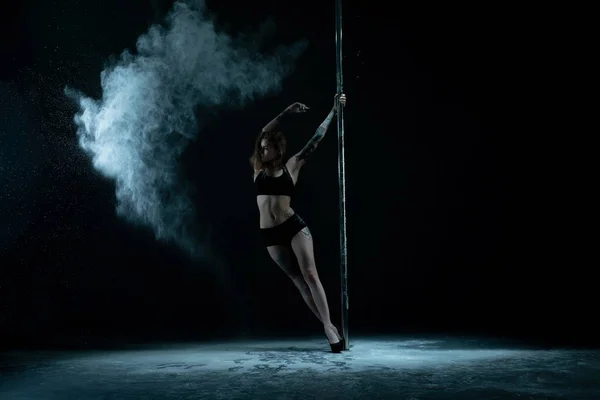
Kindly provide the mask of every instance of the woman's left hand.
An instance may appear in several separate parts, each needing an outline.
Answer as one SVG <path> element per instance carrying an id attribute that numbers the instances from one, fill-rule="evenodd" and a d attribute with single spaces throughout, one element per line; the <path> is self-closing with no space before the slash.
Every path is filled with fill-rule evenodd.
<path id="1" fill-rule="evenodd" d="M 303 113 L 308 111 L 309 109 L 309 107 L 304 104 L 297 102 L 286 108 L 286 111 L 290 113 Z"/>
<path id="2" fill-rule="evenodd" d="M 339 99 L 339 102 L 343 108 L 346 104 L 346 95 L 342 93 Z M 334 109 L 337 113 L 337 105 L 338 95 L 336 94 L 334 98 Z"/>

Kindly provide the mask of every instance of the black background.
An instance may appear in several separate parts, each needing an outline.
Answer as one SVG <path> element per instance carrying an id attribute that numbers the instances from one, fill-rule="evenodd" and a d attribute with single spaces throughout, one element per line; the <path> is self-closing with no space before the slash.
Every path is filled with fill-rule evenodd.
<path id="1" fill-rule="evenodd" d="M 595 324 L 594 261 L 583 261 L 582 250 L 591 240 L 578 239 L 582 230 L 572 227 L 584 204 L 574 200 L 566 146 L 573 136 L 563 127 L 570 118 L 566 107 L 556 107 L 568 74 L 562 68 L 561 23 L 545 25 L 542 12 L 502 8 L 409 7 L 394 3 L 344 2 L 344 78 L 348 104 L 345 115 L 347 172 L 348 254 L 351 334 L 436 332 L 503 336 L 561 344 L 593 344 L 599 332 Z M 61 1 L 28 1 L 2 13 L 0 154 L 5 166 L 1 172 L 0 329 L 8 338 L 3 346 L 88 346 L 131 341 L 193 339 L 230 336 L 306 334 L 323 331 L 288 279 L 268 257 L 258 234 L 258 215 L 248 159 L 258 130 L 293 101 L 307 103 L 312 111 L 283 122 L 291 152 L 302 147 L 328 112 L 336 89 L 334 2 L 206 1 L 222 29 L 248 32 L 269 17 L 276 23 L 278 40 L 287 44 L 306 37 L 309 45 L 279 94 L 260 99 L 241 110 L 220 110 L 205 128 L 209 133 L 191 145 L 181 159 L 190 181 L 204 193 L 200 218 L 212 227 L 212 245 L 221 262 L 194 262 L 173 245 L 157 242 L 149 229 L 133 226 L 115 216 L 114 183 L 98 174 L 78 146 L 72 118 L 77 108 L 62 94 L 65 86 L 75 87 L 96 98 L 101 96 L 99 75 L 107 61 L 135 43 L 151 24 L 160 22 L 172 5 L 169 1 Z M 317 265 L 336 323 L 340 317 L 337 146 L 335 125 L 302 172 L 293 206 L 314 232 Z"/>

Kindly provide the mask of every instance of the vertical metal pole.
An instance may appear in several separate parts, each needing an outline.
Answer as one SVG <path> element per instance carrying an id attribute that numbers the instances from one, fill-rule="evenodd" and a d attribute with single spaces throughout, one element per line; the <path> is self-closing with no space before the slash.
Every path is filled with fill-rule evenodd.
<path id="1" fill-rule="evenodd" d="M 340 223 L 340 240 L 341 286 L 342 322 L 343 336 L 345 339 L 345 350 L 349 350 L 348 317 L 348 311 L 349 307 L 347 277 L 348 273 L 347 268 L 347 249 L 346 226 L 346 208 L 345 185 L 345 164 L 344 141 L 344 128 L 343 109 L 339 103 L 339 98 L 343 92 L 342 57 L 342 0 L 336 0 L 336 59 L 337 81 L 338 104 L 337 111 L 338 149 L 338 169 L 339 191 Z"/>

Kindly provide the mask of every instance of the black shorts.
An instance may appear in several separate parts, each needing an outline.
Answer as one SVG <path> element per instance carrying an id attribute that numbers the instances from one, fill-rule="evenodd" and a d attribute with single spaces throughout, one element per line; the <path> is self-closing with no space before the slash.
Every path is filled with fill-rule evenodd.
<path id="1" fill-rule="evenodd" d="M 300 216 L 296 213 L 282 223 L 270 228 L 260 228 L 266 248 L 267 247 L 275 245 L 290 246 L 292 238 L 300 231 L 307 226 Z"/>

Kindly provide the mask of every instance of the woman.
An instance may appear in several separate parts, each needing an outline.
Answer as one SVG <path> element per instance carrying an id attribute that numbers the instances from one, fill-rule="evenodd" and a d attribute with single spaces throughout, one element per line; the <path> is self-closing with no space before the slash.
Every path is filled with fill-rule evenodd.
<path id="1" fill-rule="evenodd" d="M 256 142 L 254 152 L 250 160 L 254 170 L 254 180 L 257 191 L 257 202 L 260 214 L 260 227 L 269 255 L 291 279 L 301 293 L 308 306 L 323 324 L 332 352 L 339 353 L 344 347 L 344 340 L 340 335 L 338 329 L 331 323 L 326 295 L 318 276 L 315 263 L 312 238 L 308 227 L 289 205 L 301 167 L 305 164 L 308 157 L 316 148 L 324 136 L 337 110 L 337 95 L 335 95 L 333 108 L 303 149 L 284 163 L 283 159 L 286 147 L 285 139 L 282 133 L 274 131 L 275 126 L 287 114 L 305 112 L 310 108 L 300 103 L 294 103 L 263 128 Z M 344 106 L 347 98 L 342 93 L 339 103 Z"/>

